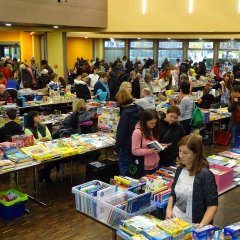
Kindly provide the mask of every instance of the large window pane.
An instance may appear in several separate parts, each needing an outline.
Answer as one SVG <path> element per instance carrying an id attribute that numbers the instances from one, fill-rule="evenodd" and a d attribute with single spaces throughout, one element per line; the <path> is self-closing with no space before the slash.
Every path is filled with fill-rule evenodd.
<path id="1" fill-rule="evenodd" d="M 204 49 L 213 49 L 213 42 L 189 42 L 189 48 L 193 48 Z"/>
<path id="2" fill-rule="evenodd" d="M 167 41 L 163 42 L 159 42 L 159 48 L 183 48 L 183 43 L 181 42 L 174 42 L 170 41 Z"/>
<path id="3" fill-rule="evenodd" d="M 178 58 L 179 58 L 181 62 L 183 58 L 183 50 L 176 50 L 172 49 L 174 50 L 158 50 L 158 65 L 160 66 L 163 62 L 165 58 L 168 58 L 169 62 L 175 65 L 177 57 Z"/>
<path id="4" fill-rule="evenodd" d="M 104 45 L 105 48 L 125 48 L 125 41 L 117 40 L 105 40 Z"/>
<path id="5" fill-rule="evenodd" d="M 194 63 L 195 62 L 200 62 L 204 59 L 208 60 L 206 62 L 207 69 L 208 68 L 212 68 L 214 64 L 213 63 L 213 50 L 199 50 L 195 49 L 197 50 L 188 50 L 188 59 L 192 59 Z"/>
<path id="6" fill-rule="evenodd" d="M 153 48 L 153 42 L 151 41 L 130 41 L 130 48 Z"/>
<path id="7" fill-rule="evenodd" d="M 104 52 L 104 58 L 106 62 L 113 62 L 119 57 L 121 60 L 122 58 L 123 57 L 125 52 L 123 48 L 123 50 L 119 49 L 105 49 Z"/>
<path id="8" fill-rule="evenodd" d="M 240 49 L 240 42 L 234 41 L 227 41 L 229 42 L 225 41 L 227 42 L 220 42 L 220 49 Z"/>
<path id="9" fill-rule="evenodd" d="M 153 60 L 153 50 L 147 50 L 135 49 L 131 49 L 130 52 L 130 60 L 132 61 L 136 60 L 134 59 L 137 58 L 142 61 L 145 58 L 152 58 Z"/>

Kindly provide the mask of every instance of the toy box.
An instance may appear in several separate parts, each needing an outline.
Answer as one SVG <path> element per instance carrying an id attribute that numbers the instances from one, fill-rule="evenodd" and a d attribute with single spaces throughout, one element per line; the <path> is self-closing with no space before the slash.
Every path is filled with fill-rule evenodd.
<path id="1" fill-rule="evenodd" d="M 225 189 L 233 184 L 233 174 L 234 170 L 231 168 L 223 166 L 216 164 L 212 164 L 211 166 L 210 164 L 210 169 L 213 173 L 216 181 L 217 187 L 218 192 L 219 192 Z"/>
<path id="2" fill-rule="evenodd" d="M 157 227 L 153 227 L 149 229 L 143 231 L 143 234 L 148 238 L 146 239 L 155 240 L 171 240 L 172 238 L 171 236 L 159 228 Z"/>
<path id="3" fill-rule="evenodd" d="M 192 232 L 192 238 L 195 240 L 209 240 L 214 239 L 214 237 L 215 227 L 212 225 L 208 225 L 204 226 L 198 229 L 194 229 Z"/>
<path id="4" fill-rule="evenodd" d="M 240 222 L 238 222 L 224 228 L 224 235 L 225 239 L 240 240 Z"/>
<path id="5" fill-rule="evenodd" d="M 27 195 L 17 191 L 15 189 L 11 189 L 0 193 L 0 216 L 5 219 L 8 220 L 14 219 L 21 216 L 25 213 L 25 203 L 26 203 L 28 199 Z M 3 200 L 3 196 L 9 195 L 10 194 L 15 194 L 19 196 L 17 199 L 13 200 L 8 202 Z"/>
<path id="6" fill-rule="evenodd" d="M 20 148 L 34 145 L 34 139 L 33 135 L 14 135 L 16 136 L 12 136 L 11 139 L 12 142 L 16 143 L 17 147 Z"/>

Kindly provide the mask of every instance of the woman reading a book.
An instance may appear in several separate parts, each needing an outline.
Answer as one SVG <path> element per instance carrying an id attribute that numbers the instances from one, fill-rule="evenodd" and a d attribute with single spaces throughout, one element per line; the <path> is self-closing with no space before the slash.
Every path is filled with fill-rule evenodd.
<path id="1" fill-rule="evenodd" d="M 144 166 L 145 174 L 152 174 L 158 169 L 159 157 L 158 152 L 159 154 L 159 149 L 153 149 L 148 147 L 147 145 L 155 141 L 157 142 L 159 138 L 159 118 L 157 113 L 156 110 L 145 110 L 142 114 L 140 120 L 140 121 L 136 126 L 132 136 L 132 154 L 138 156 L 144 156 Z"/>
<path id="2" fill-rule="evenodd" d="M 202 142 L 200 137 L 196 135 L 187 135 L 180 140 L 179 145 L 179 165 L 176 172 L 174 182 L 173 182 L 171 195 L 168 202 L 166 213 L 166 218 L 168 219 L 175 216 L 194 224 L 196 228 L 212 223 L 214 217 L 217 211 L 218 203 L 218 198 L 217 187 L 213 173 L 209 169 L 209 163 L 204 155 Z"/>

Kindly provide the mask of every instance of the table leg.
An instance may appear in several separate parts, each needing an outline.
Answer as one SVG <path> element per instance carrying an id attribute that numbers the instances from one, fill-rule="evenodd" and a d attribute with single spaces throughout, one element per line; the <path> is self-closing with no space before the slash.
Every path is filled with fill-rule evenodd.
<path id="1" fill-rule="evenodd" d="M 117 240 L 117 237 L 116 230 L 112 230 L 112 240 Z"/>
<path id="2" fill-rule="evenodd" d="M 17 191 L 19 189 L 18 176 L 18 171 L 15 171 L 14 174 L 14 179 L 15 177 L 14 184 L 16 186 L 14 186 Z"/>
<path id="3" fill-rule="evenodd" d="M 73 161 L 71 159 L 71 186 L 73 182 Z"/>
<path id="4" fill-rule="evenodd" d="M 33 196 L 29 195 L 28 196 L 30 199 L 38 203 L 39 204 L 44 206 L 45 208 L 47 205 L 47 204 L 39 200 L 37 194 L 36 178 L 36 167 L 37 166 L 33 167 L 33 183 L 34 191 Z"/>

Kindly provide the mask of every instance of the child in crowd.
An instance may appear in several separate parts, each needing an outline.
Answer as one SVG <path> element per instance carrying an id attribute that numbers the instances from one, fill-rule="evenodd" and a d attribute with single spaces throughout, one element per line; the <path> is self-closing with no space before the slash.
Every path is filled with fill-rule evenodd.
<path id="1" fill-rule="evenodd" d="M 202 95 L 201 99 L 198 100 L 198 105 L 200 108 L 209 109 L 214 100 L 214 97 L 211 93 L 210 95 L 210 90 L 211 90 L 209 86 L 205 86 L 203 90 L 203 97 Z"/>
<path id="2" fill-rule="evenodd" d="M 240 136 L 240 85 L 236 85 L 234 86 L 233 86 L 231 94 L 231 102 L 228 108 L 228 111 L 232 113 L 231 118 L 230 125 L 232 134 L 231 137 L 231 147 L 234 148 L 238 148 L 238 136 Z"/>
<path id="3" fill-rule="evenodd" d="M 132 153 L 137 156 L 144 156 L 144 166 L 145 174 L 151 174 L 155 172 L 158 168 L 159 158 L 159 154 L 158 156 L 159 151 L 155 149 L 151 149 L 147 147 L 147 144 L 153 141 L 158 141 L 159 139 L 159 118 L 157 112 L 154 110 L 145 110 L 142 114 L 140 118 L 140 121 L 136 126 L 132 136 Z"/>
<path id="4" fill-rule="evenodd" d="M 90 99 L 91 99 L 91 93 L 90 91 L 87 83 L 89 79 L 89 77 L 87 73 L 82 73 L 81 76 L 80 76 L 76 79 L 74 81 L 75 86 L 76 90 L 76 94 L 77 98 L 84 99 L 86 101 Z"/>
<path id="5" fill-rule="evenodd" d="M 61 88 L 61 84 L 58 78 L 58 75 L 56 73 L 52 73 L 50 77 L 50 81 L 51 80 L 48 86 L 49 90 L 59 91 Z"/>
<path id="6" fill-rule="evenodd" d="M 23 134 L 23 130 L 22 126 L 21 126 L 17 123 L 15 121 L 17 114 L 17 110 L 14 108 L 10 108 L 6 110 L 7 118 L 8 116 L 8 121 L 4 126 L 0 128 L 0 142 L 8 141 L 9 139 L 7 138 L 11 136 Z"/>

